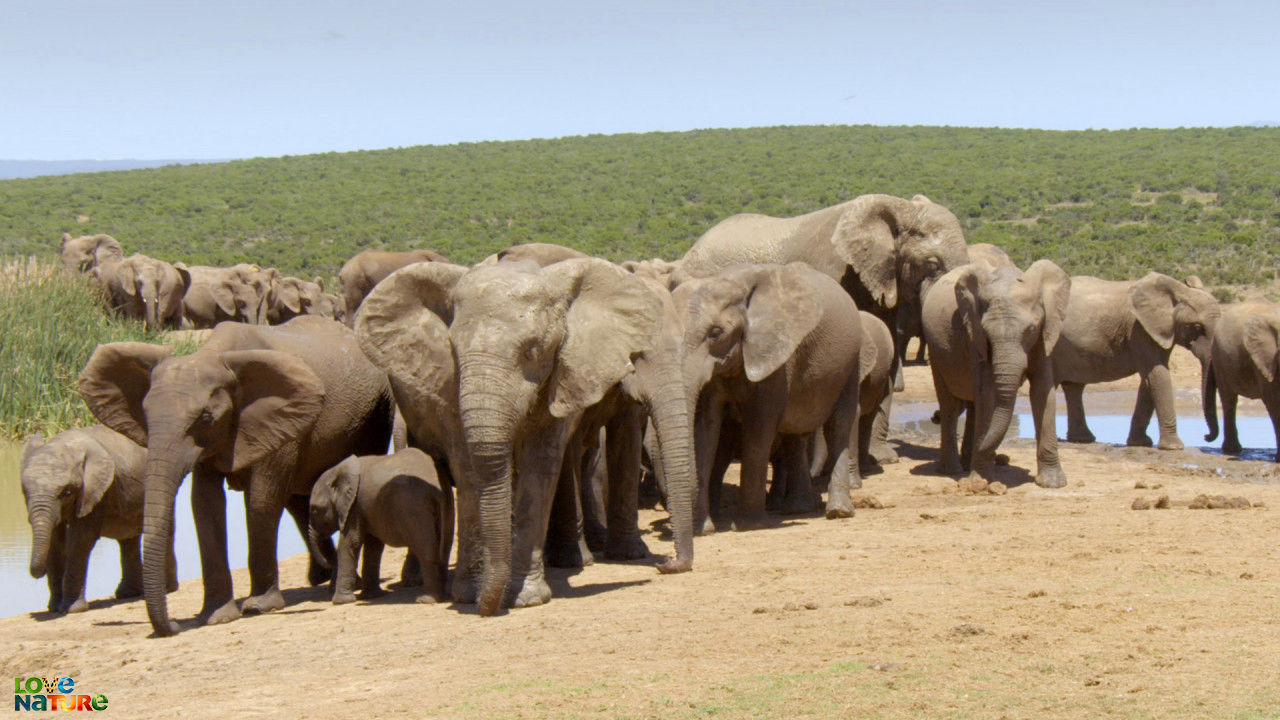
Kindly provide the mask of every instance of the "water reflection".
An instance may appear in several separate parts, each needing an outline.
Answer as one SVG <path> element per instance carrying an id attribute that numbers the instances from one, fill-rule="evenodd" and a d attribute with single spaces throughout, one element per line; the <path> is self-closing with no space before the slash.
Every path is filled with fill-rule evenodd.
<path id="1" fill-rule="evenodd" d="M 1275 456 L 1275 434 L 1269 417 L 1237 415 L 1237 427 L 1240 443 L 1246 449 L 1236 457 L 1246 460 L 1272 461 Z M 1097 442 L 1118 445 L 1126 444 L 1132 415 L 1089 415 L 1087 419 L 1088 427 L 1095 436 Z M 1211 446 L 1202 440 L 1209 428 L 1202 417 L 1190 415 L 1177 417 L 1177 434 L 1188 447 L 1197 447 L 1203 452 L 1221 455 L 1221 433 Z M 1018 414 L 1017 438 L 1034 438 L 1034 425 L 1031 414 Z M 1066 415 L 1059 415 L 1056 420 L 1059 436 L 1065 436 L 1067 421 Z M 1149 436 L 1156 442 L 1159 438 L 1158 426 L 1154 417 L 1147 430 Z M 1009 436 L 1014 436 L 1012 427 Z"/>
<path id="2" fill-rule="evenodd" d="M 48 599 L 47 580 L 30 578 L 28 570 L 31 535 L 21 491 L 20 475 L 21 443 L 0 440 L 0 589 L 0 617 L 45 609 Z M 198 580 L 201 573 L 190 504 L 190 479 L 182 484 L 176 500 L 175 545 L 180 580 Z M 86 598 L 91 600 L 111 596 L 120 580 L 118 544 L 113 540 L 103 538 L 97 543 L 91 556 L 86 583 Z M 247 538 L 242 493 L 229 491 L 227 495 L 228 557 L 233 568 L 247 567 Z M 297 531 L 291 517 L 286 512 L 281 519 L 277 554 L 282 558 L 306 551 L 305 543 Z M 247 594 L 248 588 L 236 588 L 243 594 Z"/>

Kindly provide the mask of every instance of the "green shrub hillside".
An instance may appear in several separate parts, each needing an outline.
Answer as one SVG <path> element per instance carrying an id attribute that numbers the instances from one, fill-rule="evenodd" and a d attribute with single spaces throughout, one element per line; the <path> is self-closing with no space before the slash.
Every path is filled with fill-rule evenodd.
<path id="1" fill-rule="evenodd" d="M 110 317 L 84 277 L 63 274 L 53 265 L 37 261 L 34 257 L 7 261 L 0 269 L 0 437 L 18 438 L 31 434 L 52 434 L 66 428 L 95 422 L 76 390 L 76 378 L 99 343 L 130 340 L 156 342 L 162 338 L 146 332 L 141 321 Z M 178 345 L 177 352 L 189 352 L 196 346 L 191 340 Z"/>
<path id="2" fill-rule="evenodd" d="M 111 233 L 132 250 L 172 260 L 217 264 L 251 260 L 304 276 L 333 274 L 346 258 L 364 248 L 431 247 L 460 262 L 473 262 L 510 244 L 532 241 L 558 242 L 613 259 L 678 256 L 708 227 L 730 214 L 747 211 L 783 215 L 803 213 L 869 192 L 927 196 L 952 208 L 965 224 L 969 242 L 997 242 L 1022 265 L 1040 256 L 1055 259 L 1070 273 L 1134 278 L 1153 268 L 1180 276 L 1193 271 L 1210 283 L 1269 282 L 1280 262 L 1280 128 L 1244 128 L 1059 132 L 1053 131 L 920 127 L 822 126 L 716 130 L 479 143 L 237 161 L 228 163 L 0 181 L 0 254 L 51 254 L 60 234 Z"/>

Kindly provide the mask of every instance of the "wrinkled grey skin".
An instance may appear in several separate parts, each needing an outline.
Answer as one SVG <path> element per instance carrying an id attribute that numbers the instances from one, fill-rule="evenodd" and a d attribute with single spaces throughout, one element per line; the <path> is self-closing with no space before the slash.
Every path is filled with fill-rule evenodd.
<path id="1" fill-rule="evenodd" d="M 946 208 L 921 195 L 908 199 L 874 193 L 798 217 L 778 218 L 756 214 L 738 214 L 725 219 L 704 233 L 680 261 L 681 271 L 700 278 L 739 263 L 784 263 L 803 261 L 842 284 L 860 308 L 871 312 L 895 330 L 899 313 L 918 316 L 923 287 L 938 276 L 969 261 L 960 221 Z M 896 462 L 896 455 L 882 434 L 887 431 L 892 395 L 883 403 L 871 452 L 882 462 Z M 901 348 L 901 338 L 895 338 L 895 347 Z"/>
<path id="2" fill-rule="evenodd" d="M 384 594 L 379 585 L 380 560 L 383 546 L 406 547 L 418 563 L 423 584 L 417 602 L 439 602 L 444 600 L 454 528 L 453 490 L 440 484 L 432 458 L 416 448 L 406 448 L 391 455 L 350 457 L 323 473 L 312 488 L 309 510 L 309 547 L 313 556 L 326 562 L 323 540 L 340 531 L 332 601 L 337 605 L 355 601 L 357 562 L 363 548 L 363 563 L 361 599 L 370 599 Z"/>
<path id="3" fill-rule="evenodd" d="M 187 325 L 196 328 L 213 328 L 218 322 L 231 321 L 253 324 L 268 324 L 266 299 L 278 274 L 275 269 L 264 269 L 254 264 L 242 263 L 231 267 L 189 266 L 191 282 L 183 303 L 183 314 Z"/>
<path id="4" fill-rule="evenodd" d="M 1063 271 L 1049 260 L 1039 260 L 1024 273 L 1013 267 L 992 268 L 984 262 L 976 262 L 945 274 L 928 290 L 923 303 L 923 324 L 940 411 L 942 438 L 940 468 L 945 474 L 960 474 L 965 465 L 956 451 L 956 425 L 959 412 L 968 407 L 963 454 L 974 475 L 990 481 L 994 472 L 996 450 L 1010 426 L 1017 393 L 1024 379 L 1030 378 L 1030 396 L 1037 437 L 1037 484 L 1043 487 L 1062 487 L 1067 482 L 1058 460 L 1052 354 L 1060 336 L 1072 284 Z"/>
<path id="5" fill-rule="evenodd" d="M 146 451 L 127 438 L 101 425 L 67 430 L 47 440 L 32 438 L 25 444 L 21 464 L 21 483 L 33 536 L 29 569 L 33 578 L 47 577 L 50 591 L 49 611 L 75 613 L 89 609 L 83 592 L 90 553 L 99 537 L 113 538 L 119 543 L 122 579 L 114 594 L 119 599 L 138 597 L 143 593 L 139 541 L 142 530 L 143 484 Z M 177 588 L 176 565 L 170 553 L 165 589 L 171 591 Z"/>
<path id="6" fill-rule="evenodd" d="M 163 328 L 176 328 L 181 324 L 184 299 L 191 282 L 191 274 L 183 263 L 172 264 L 136 253 L 121 261 L 100 264 L 90 272 L 91 280 L 101 291 L 112 309 L 128 317 L 143 320 L 148 331 L 156 332 Z"/>
<path id="7" fill-rule="evenodd" d="M 421 262 L 431 262 L 448 263 L 448 258 L 428 249 L 406 251 L 367 250 L 360 252 L 347 261 L 340 270 L 339 274 L 344 302 L 343 312 L 349 326 L 353 326 L 356 313 L 364 299 L 378 283 L 395 271 L 410 264 Z"/>
<path id="8" fill-rule="evenodd" d="M 273 325 L 280 324 L 300 315 L 307 314 L 335 319 L 331 303 L 325 304 L 323 280 L 318 277 L 309 282 L 295 277 L 285 276 L 275 276 L 272 281 L 266 300 L 266 314 L 267 322 Z"/>
<path id="9" fill-rule="evenodd" d="M 87 272 L 102 264 L 121 261 L 125 258 L 121 244 L 111 236 L 102 234 L 72 238 L 69 233 L 63 233 L 59 250 L 62 269 L 67 272 Z"/>
<path id="10" fill-rule="evenodd" d="M 627 376 L 659 372 L 651 356 L 663 312 L 661 301 L 640 281 L 604 260 L 574 259 L 540 268 L 531 263 L 502 263 L 470 269 L 424 262 L 394 272 L 369 295 L 355 321 L 364 351 L 388 372 L 413 447 L 440 447 L 458 487 L 460 577 L 454 578 L 453 597 L 462 602 L 475 598 L 483 615 L 494 614 L 503 604 L 516 607 L 544 603 L 551 597 L 543 572 L 543 549 L 554 490 L 567 444 L 584 410 L 595 404 Z M 687 407 L 678 378 L 669 376 L 648 403 L 661 435 L 671 438 L 672 462 L 691 467 L 687 445 L 680 449 L 682 433 L 687 433 Z M 691 562 L 691 539 L 683 536 L 689 523 L 676 503 L 672 511 L 677 544 L 676 570 Z"/>
<path id="11" fill-rule="evenodd" d="M 1093 442 L 1095 438 L 1087 426 L 1082 397 L 1085 384 L 1113 381 L 1137 373 L 1141 380 L 1126 444 L 1150 447 L 1153 443 L 1146 431 L 1154 410 L 1159 418 L 1159 449 L 1180 449 L 1185 446 L 1177 434 L 1173 384 L 1169 369 L 1169 357 L 1175 343 L 1189 349 L 1201 363 L 1202 394 L 1209 379 L 1208 365 L 1213 331 L 1221 311 L 1212 295 L 1154 271 L 1135 281 L 1110 281 L 1088 276 L 1073 277 L 1069 304 L 1062 333 L 1053 352 L 1054 378 L 1063 387 L 1067 408 L 1069 442 Z"/>
<path id="12" fill-rule="evenodd" d="M 746 529 L 765 525 L 765 479 L 776 436 L 787 465 L 787 495 L 782 512 L 811 512 L 818 503 L 809 483 L 808 445 L 811 434 L 833 420 L 832 436 L 840 449 L 830 483 L 825 515 L 830 518 L 850 517 L 854 512 L 849 491 L 860 484 L 857 420 L 859 404 L 861 362 L 874 363 L 875 348 L 862 332 L 859 312 L 849 295 L 833 280 L 802 263 L 784 265 L 741 265 L 712 277 L 683 281 L 673 293 L 675 303 L 684 313 L 684 381 L 688 397 L 696 398 L 695 443 L 700 488 L 694 523 L 705 531 L 709 528 L 709 480 L 726 414 L 742 420 L 741 479 L 735 528 Z"/>
<path id="13" fill-rule="evenodd" d="M 198 619 L 210 625 L 234 620 L 244 612 L 267 612 L 284 606 L 278 583 L 276 544 L 280 516 L 287 507 L 305 536 L 308 495 L 317 476 L 349 455 L 384 452 L 391 433 L 392 411 L 385 375 L 365 359 L 349 329 L 333 321 L 304 315 L 276 328 L 221 322 L 195 354 L 171 358 L 168 348 L 144 343 L 100 344 L 79 377 L 80 393 L 98 420 L 148 448 L 145 483 L 143 583 L 149 618 L 157 636 L 177 633 L 164 597 L 164 562 L 172 547 L 175 494 L 186 473 L 192 473 L 192 505 L 203 570 L 204 603 Z M 245 492 L 251 590 L 242 607 L 235 602 L 226 551 L 224 478 L 229 487 Z M 310 577 L 314 584 L 327 579 L 327 573 L 313 566 Z"/>
<path id="14" fill-rule="evenodd" d="M 1223 453 L 1238 454 L 1243 449 L 1239 441 L 1236 419 L 1237 396 L 1262 400 L 1272 421 L 1277 440 L 1275 461 L 1280 463 L 1280 307 L 1261 298 L 1223 307 L 1214 331 L 1210 351 L 1210 382 L 1206 384 L 1204 399 L 1205 416 L 1210 432 L 1204 438 L 1208 441 L 1216 440 L 1218 432 L 1217 414 L 1214 398 L 1215 393 L 1221 398 L 1223 417 Z"/>

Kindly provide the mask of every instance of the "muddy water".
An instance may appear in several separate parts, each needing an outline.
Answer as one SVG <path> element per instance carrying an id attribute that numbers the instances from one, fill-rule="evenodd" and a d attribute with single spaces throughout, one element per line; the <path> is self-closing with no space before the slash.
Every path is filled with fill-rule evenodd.
<path id="1" fill-rule="evenodd" d="M 0 617 L 45 609 L 48 599 L 47 580 L 31 578 L 28 571 L 31 536 L 20 485 L 20 463 L 22 444 L 0 440 Z M 176 499 L 175 546 L 180 581 L 198 580 L 201 573 L 190 503 L 190 482 L 184 482 Z M 95 547 L 91 556 L 86 586 L 86 597 L 91 600 L 111 596 L 120 580 L 119 548 L 114 540 L 102 539 Z M 232 568 L 244 568 L 247 563 L 247 542 L 242 493 L 227 492 L 228 556 Z M 287 512 L 281 520 L 277 554 L 282 558 L 306 551 L 304 540 L 300 536 Z M 238 588 L 244 595 L 249 588 Z"/>

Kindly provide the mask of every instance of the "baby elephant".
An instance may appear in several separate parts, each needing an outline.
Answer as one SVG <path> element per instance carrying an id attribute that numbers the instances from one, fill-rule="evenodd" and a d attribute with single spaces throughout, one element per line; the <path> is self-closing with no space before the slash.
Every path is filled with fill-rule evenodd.
<path id="1" fill-rule="evenodd" d="M 321 564 L 329 565 L 329 558 L 319 549 L 323 539 L 340 529 L 333 597 L 335 605 L 355 601 L 357 555 L 363 545 L 362 600 L 383 595 L 379 587 L 380 560 L 384 545 L 407 548 L 420 564 L 423 586 L 417 602 L 438 602 L 444 600 L 448 563 L 453 536 L 454 510 L 451 489 L 441 487 L 432 458 L 416 448 L 407 448 L 387 456 L 351 456 L 321 475 L 311 492 L 309 541 L 312 554 Z"/>
<path id="2" fill-rule="evenodd" d="M 38 578 L 47 575 L 50 594 L 48 609 L 54 612 L 80 612 L 89 608 L 83 594 L 90 551 L 101 535 L 119 541 L 123 577 L 114 595 L 121 599 L 141 596 L 142 586 L 139 541 L 142 526 L 146 450 L 126 437 L 101 425 L 65 431 L 47 440 L 28 439 L 21 461 L 21 483 L 33 536 L 30 563 L 31 576 Z M 176 566 L 171 553 L 168 568 L 168 590 L 177 589 Z"/>

